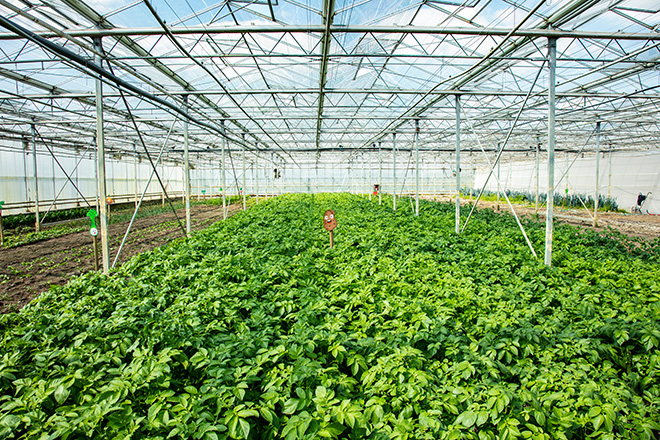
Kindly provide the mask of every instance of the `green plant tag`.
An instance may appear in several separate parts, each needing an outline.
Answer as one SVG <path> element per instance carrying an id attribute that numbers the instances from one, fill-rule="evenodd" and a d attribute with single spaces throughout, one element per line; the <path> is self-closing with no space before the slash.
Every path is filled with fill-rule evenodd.
<path id="1" fill-rule="evenodd" d="M 2 205 L 6 202 L 4 201 L 0 201 L 0 210 L 2 209 Z"/>
<path id="2" fill-rule="evenodd" d="M 204 190 L 201 191 L 203 195 L 204 194 L 207 192 Z"/>
<path id="3" fill-rule="evenodd" d="M 96 227 L 95 220 L 98 215 L 97 211 L 94 209 L 90 209 L 87 213 L 87 217 L 89 217 L 91 221 L 91 229 L 95 229 Z"/>

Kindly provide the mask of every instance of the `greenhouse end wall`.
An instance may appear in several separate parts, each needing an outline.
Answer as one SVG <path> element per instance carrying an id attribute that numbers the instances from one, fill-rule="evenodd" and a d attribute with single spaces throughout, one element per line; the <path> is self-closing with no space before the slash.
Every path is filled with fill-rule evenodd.
<path id="1" fill-rule="evenodd" d="M 610 196 L 616 201 L 620 208 L 629 211 L 635 205 L 638 193 L 652 192 L 643 207 L 645 213 L 660 214 L 660 152 L 654 151 L 640 152 L 605 152 L 600 154 L 599 192 L 600 196 Z M 595 196 L 596 178 L 596 155 L 576 157 L 575 153 L 557 153 L 555 160 L 555 193 L 564 195 L 567 189 L 569 195 L 583 194 L 589 196 Z M 501 162 L 500 178 L 503 188 L 508 190 L 535 193 L 535 162 L 531 160 Z M 547 163 L 542 160 L 539 167 L 539 193 L 547 192 L 548 180 Z M 480 167 L 474 180 L 477 188 L 482 188 L 489 172 L 488 168 Z M 485 188 L 490 191 L 497 191 L 496 181 L 492 176 Z M 568 168 L 567 178 L 560 181 Z"/>

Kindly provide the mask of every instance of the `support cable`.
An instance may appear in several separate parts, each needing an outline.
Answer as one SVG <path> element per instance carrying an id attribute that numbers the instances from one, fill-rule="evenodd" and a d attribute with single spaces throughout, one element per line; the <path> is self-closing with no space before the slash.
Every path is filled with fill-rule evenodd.
<path id="1" fill-rule="evenodd" d="M 190 115 L 185 111 L 175 105 L 132 84 L 123 80 L 95 63 L 69 50 L 46 39 L 0 15 L 0 25 L 23 38 L 29 40 L 52 53 L 81 67 L 87 73 L 92 72 L 113 83 L 118 90 L 124 89 L 139 97 L 145 98 L 161 105 L 188 119 L 192 122 L 199 126 L 207 129 L 224 137 L 228 136 L 215 126 L 204 122 Z"/>
<path id="2" fill-rule="evenodd" d="M 461 230 L 462 233 L 465 229 L 475 209 L 476 208 L 489 180 L 493 173 L 494 169 L 497 164 L 510 137 L 522 113 L 536 83 L 545 65 L 545 60 L 539 69 L 535 78 L 528 92 L 508 133 L 498 153 L 491 169 L 490 170 L 486 180 Z"/>
<path id="3" fill-rule="evenodd" d="M 90 203 L 88 201 L 79 189 L 75 184 L 63 167 L 60 162 L 56 157 L 51 149 L 45 141 L 35 126 L 35 132 L 41 140 L 44 145 L 51 155 L 63 173 L 64 173 L 68 180 L 74 187 L 78 193 L 83 199 L 88 206 L 91 207 Z M 43 219 L 40 221 L 43 222 Z"/>
<path id="4" fill-rule="evenodd" d="M 524 237 L 526 242 L 532 253 L 535 258 L 539 258 L 536 253 L 516 212 L 505 191 L 502 191 L 506 201 Z M 475 138 L 490 168 L 495 166 L 491 164 L 491 163 L 486 152 L 483 147 L 479 138 L 474 131 L 472 122 L 466 111 L 465 113 L 466 119 Z M 496 181 L 498 188 L 502 188 L 501 187 L 499 176 L 494 176 Z"/>
<path id="5" fill-rule="evenodd" d="M 133 224 L 136 218 L 139 209 L 143 201 L 147 191 L 156 172 L 155 168 L 153 168 L 151 174 L 140 197 L 138 204 L 133 214 L 118 250 L 114 260 L 112 264 L 113 269 L 116 265 L 119 257 L 122 251 L 124 245 L 128 237 Z M 171 133 L 178 119 L 177 117 L 173 122 L 159 153 L 156 164 L 160 162 L 166 145 L 169 139 Z M 185 230 L 184 233 L 185 236 Z"/>
<path id="6" fill-rule="evenodd" d="M 260 123 L 256 120 L 246 111 L 243 108 L 233 95 L 209 68 L 199 61 L 182 46 L 158 14 L 151 4 L 149 0 L 142 0 L 166 34 L 172 43 L 187 57 L 206 72 L 222 89 L 226 95 L 234 104 L 239 109 L 284 153 L 291 158 L 294 163 L 298 165 L 291 153 L 287 151 L 262 127 Z"/>
<path id="7" fill-rule="evenodd" d="M 65 187 L 68 182 L 68 181 L 63 184 L 58 192 L 55 196 L 51 204 L 44 215 L 41 220 L 41 223 L 43 223 L 46 217 L 53 207 L 60 196 Z M 79 158 L 73 170 L 72 169 L 72 173 L 76 171 L 78 167 L 84 158 L 84 155 L 88 152 L 91 147 L 88 146 L 87 148 Z"/>
<path id="8" fill-rule="evenodd" d="M 145 143 L 141 132 L 138 127 L 131 109 L 122 90 L 118 89 L 122 100 L 126 108 L 127 112 L 142 146 L 150 163 L 160 185 L 171 209 L 184 235 L 187 236 L 186 230 L 178 216 L 161 178 L 157 171 L 156 167 Z M 112 67 L 109 63 L 107 63 L 111 73 L 114 75 Z M 172 126 L 174 126 L 175 119 Z M 187 111 L 183 113 L 187 113 Z"/>

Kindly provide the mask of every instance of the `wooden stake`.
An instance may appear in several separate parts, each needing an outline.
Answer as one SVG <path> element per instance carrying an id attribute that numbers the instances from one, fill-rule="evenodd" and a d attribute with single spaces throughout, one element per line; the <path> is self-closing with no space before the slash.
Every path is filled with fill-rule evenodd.
<path id="1" fill-rule="evenodd" d="M 334 243 L 333 240 L 333 231 L 331 231 L 333 230 L 329 231 L 330 237 L 330 248 L 333 248 Z"/>
<path id="2" fill-rule="evenodd" d="M 94 261 L 94 265 L 95 271 L 99 271 L 98 252 L 99 254 L 98 247 L 98 240 L 97 236 L 93 236 L 93 241 Z"/>

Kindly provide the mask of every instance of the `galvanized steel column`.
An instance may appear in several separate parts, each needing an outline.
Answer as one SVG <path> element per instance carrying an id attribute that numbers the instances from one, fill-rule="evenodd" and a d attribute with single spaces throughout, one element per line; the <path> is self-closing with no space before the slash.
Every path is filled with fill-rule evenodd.
<path id="1" fill-rule="evenodd" d="M 221 176 L 222 174 L 221 181 L 222 198 L 223 216 L 223 220 L 226 220 L 227 216 L 226 203 L 226 177 L 225 168 L 226 170 L 225 161 L 225 153 L 227 141 L 226 137 L 223 136 L 222 143 L 222 153 Z M 225 135 L 226 133 L 225 131 L 224 120 L 221 120 L 221 128 L 223 135 Z"/>
<path id="2" fill-rule="evenodd" d="M 600 164 L 600 140 L 601 124 L 599 120 L 596 125 L 596 174 L 595 189 L 594 206 L 594 210 L 593 227 L 597 227 L 598 225 L 597 215 L 598 211 L 599 193 L 599 186 Z"/>
<path id="3" fill-rule="evenodd" d="M 396 133 L 392 133 L 393 153 L 393 211 L 396 211 L 397 196 L 396 193 L 397 189 L 396 184 Z"/>
<path id="4" fill-rule="evenodd" d="M 107 273 L 110 268 L 108 222 L 108 212 L 106 182 L 105 152 L 104 141 L 103 94 L 101 77 L 97 76 L 95 81 L 96 85 L 95 97 L 96 101 L 96 120 L 97 162 L 98 184 L 97 190 L 99 202 L 99 223 L 101 235 L 101 256 L 103 269 L 103 273 Z M 93 41 L 98 53 L 102 52 L 101 38 L 97 38 Z M 101 58 L 98 54 L 95 58 L 95 62 L 100 66 L 102 62 Z"/>
<path id="5" fill-rule="evenodd" d="M 246 150 L 244 149 L 242 153 L 242 172 L 243 176 L 242 181 L 242 191 L 243 207 L 243 211 L 247 210 L 246 209 L 246 154 Z M 245 144 L 245 133 L 244 134 L 243 132 L 242 137 Z"/>
<path id="6" fill-rule="evenodd" d="M 456 189 L 455 212 L 455 230 L 456 234 L 460 234 L 460 126 L 461 118 L 460 114 L 461 112 L 460 99 L 460 95 L 455 95 L 456 107 L 456 164 L 455 168 L 456 176 Z"/>
<path id="7" fill-rule="evenodd" d="M 40 230 L 39 199 L 38 184 L 37 157 L 36 152 L 36 129 L 34 124 L 31 124 L 31 134 L 32 146 L 34 174 L 34 183 L 35 205 L 35 231 L 39 232 Z"/>
<path id="8" fill-rule="evenodd" d="M 379 188 L 378 195 L 379 201 L 379 205 L 382 205 L 382 195 L 381 197 L 382 189 L 382 143 L 383 142 L 379 141 L 378 146 L 378 150 L 379 172 L 379 180 L 378 178 L 379 184 L 378 182 Z"/>
<path id="9" fill-rule="evenodd" d="M 546 205 L 546 223 L 545 246 L 545 256 L 544 261 L 547 266 L 552 266 L 553 219 L 554 187 L 555 155 L 555 99 L 556 77 L 556 38 L 548 38 L 548 45 L 549 75 L 549 89 L 548 101 L 549 105 L 548 122 L 548 160 L 547 164 L 548 176 L 548 185 Z"/>
<path id="10" fill-rule="evenodd" d="M 419 120 L 415 120 L 415 133 L 414 138 L 416 159 L 415 160 L 415 166 L 416 170 L 415 177 L 416 180 L 415 185 L 415 215 L 418 216 L 419 214 L 419 131 L 420 133 L 419 124 Z"/>
<path id="11" fill-rule="evenodd" d="M 138 157 L 136 149 L 136 145 L 137 144 L 133 143 L 134 161 L 134 178 L 135 200 L 135 206 L 137 210 L 139 199 L 138 201 L 139 196 L 138 181 Z"/>
<path id="12" fill-rule="evenodd" d="M 259 157 L 257 153 L 255 156 L 254 175 L 255 173 L 255 183 L 256 189 L 255 187 L 256 197 L 256 202 L 258 205 L 259 201 Z"/>
<path id="13" fill-rule="evenodd" d="M 539 180 L 539 162 L 540 146 L 540 142 L 537 142 L 535 154 L 535 213 L 538 213 L 539 195 L 539 187 L 540 189 Z"/>
<path id="14" fill-rule="evenodd" d="M 186 117 L 183 121 L 184 127 L 184 192 L 186 216 L 186 232 L 189 237 L 191 233 L 191 213 L 190 204 L 191 192 L 190 175 L 189 152 L 188 120 Z M 185 112 L 188 113 L 188 96 L 184 94 L 183 99 Z"/>

